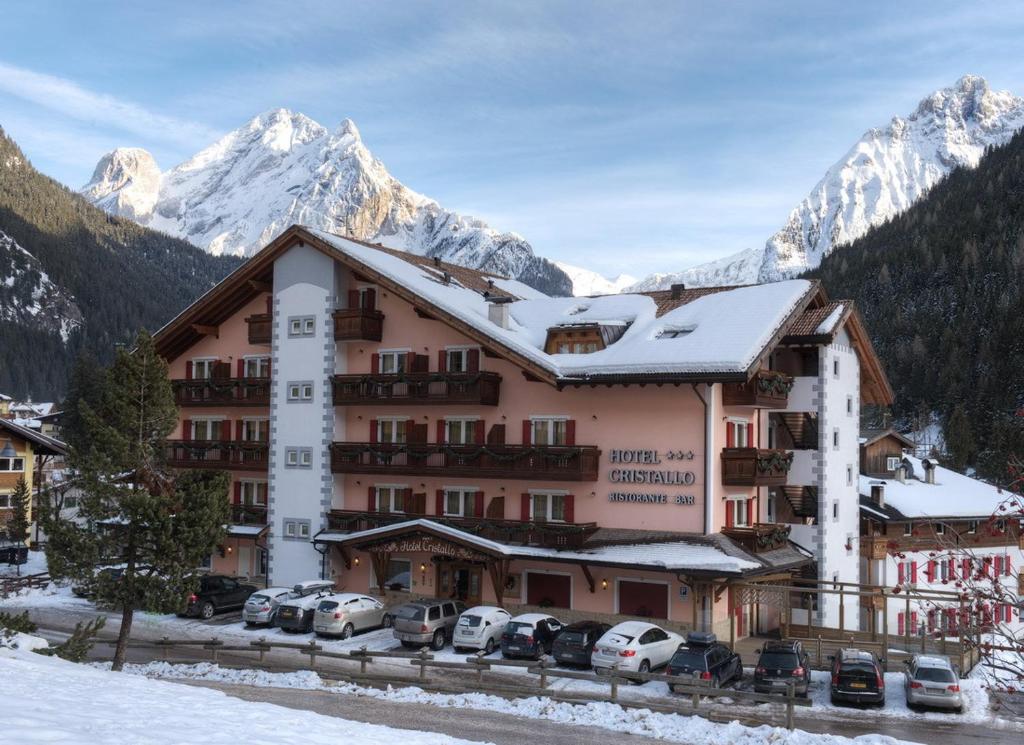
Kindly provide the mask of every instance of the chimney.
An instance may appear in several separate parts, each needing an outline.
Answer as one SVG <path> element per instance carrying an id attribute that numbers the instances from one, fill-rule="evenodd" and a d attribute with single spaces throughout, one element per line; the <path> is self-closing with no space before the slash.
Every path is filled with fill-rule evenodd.
<path id="1" fill-rule="evenodd" d="M 929 484 L 935 484 L 935 472 L 938 461 L 928 458 L 922 460 L 923 467 L 925 472 L 925 482 Z"/>
<path id="2" fill-rule="evenodd" d="M 671 299 L 677 299 L 681 298 L 682 294 L 685 289 L 685 283 L 673 283 L 670 288 L 671 290 Z"/>
<path id="3" fill-rule="evenodd" d="M 901 483 L 906 483 L 907 473 L 906 464 L 901 461 L 895 472 L 897 480 Z"/>
<path id="4" fill-rule="evenodd" d="M 885 507 L 884 492 L 884 483 L 873 483 L 871 486 L 871 500 L 880 507 Z"/>
<path id="5" fill-rule="evenodd" d="M 490 321 L 501 328 L 506 329 L 510 328 L 510 312 L 511 298 L 504 296 L 487 297 L 488 307 L 488 317 Z"/>

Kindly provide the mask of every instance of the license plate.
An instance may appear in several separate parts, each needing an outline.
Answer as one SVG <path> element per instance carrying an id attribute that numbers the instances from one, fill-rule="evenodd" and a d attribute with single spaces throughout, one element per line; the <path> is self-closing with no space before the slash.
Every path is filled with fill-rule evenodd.
<path id="1" fill-rule="evenodd" d="M 866 683 L 860 682 L 852 682 L 850 685 L 851 688 L 862 689 L 866 689 L 867 686 Z"/>
<path id="2" fill-rule="evenodd" d="M 520 651 L 521 647 L 517 645 L 508 645 L 508 649 L 511 651 Z"/>
<path id="3" fill-rule="evenodd" d="M 930 694 L 941 694 L 945 693 L 945 689 L 935 688 L 925 688 L 926 692 Z"/>
<path id="4" fill-rule="evenodd" d="M 461 630 L 459 635 L 466 636 L 471 636 L 472 632 L 468 630 Z"/>

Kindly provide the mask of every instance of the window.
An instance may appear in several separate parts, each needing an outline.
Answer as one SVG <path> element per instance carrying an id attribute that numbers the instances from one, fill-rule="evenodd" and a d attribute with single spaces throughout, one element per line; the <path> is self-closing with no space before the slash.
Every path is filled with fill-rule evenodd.
<path id="1" fill-rule="evenodd" d="M 217 441 L 221 440 L 222 434 L 222 421 L 218 419 L 192 419 L 192 439 L 202 441 Z"/>
<path id="2" fill-rule="evenodd" d="M 383 351 L 379 353 L 379 369 L 376 371 L 382 374 L 396 374 L 408 371 L 407 363 L 408 359 L 408 352 L 404 351 Z"/>
<path id="3" fill-rule="evenodd" d="M 376 486 L 376 510 L 380 512 L 387 512 L 402 513 L 406 511 L 405 496 L 407 489 L 405 486 L 390 486 Z"/>
<path id="4" fill-rule="evenodd" d="M 945 535 L 945 527 L 946 527 L 944 523 L 936 523 L 934 526 L 934 530 L 936 535 Z"/>
<path id="5" fill-rule="evenodd" d="M 838 378 L 840 374 L 840 361 L 838 357 L 833 360 L 833 373 L 834 377 Z"/>
<path id="6" fill-rule="evenodd" d="M 248 357 L 244 358 L 243 369 L 243 375 L 247 378 L 265 378 L 269 377 L 270 371 L 270 357 Z"/>
<path id="7" fill-rule="evenodd" d="M 260 418 L 248 418 L 242 420 L 241 436 L 241 440 L 245 442 L 266 442 L 269 438 L 269 420 Z"/>
<path id="8" fill-rule="evenodd" d="M 475 487 L 461 487 L 459 488 L 445 488 L 444 495 L 443 509 L 444 515 L 453 516 L 475 516 L 475 507 L 476 495 L 479 490 Z"/>
<path id="9" fill-rule="evenodd" d="M 548 445 L 558 446 L 567 444 L 567 418 L 531 418 L 532 428 L 532 444 L 541 446 Z"/>
<path id="10" fill-rule="evenodd" d="M 738 496 L 734 497 L 727 497 L 726 506 L 726 527 L 749 527 L 751 518 L 750 514 L 751 508 L 751 500 L 745 496 Z"/>
<path id="11" fill-rule="evenodd" d="M 289 337 L 310 337 L 314 335 L 316 322 L 315 316 L 297 316 L 289 318 Z"/>
<path id="12" fill-rule="evenodd" d="M 9 508 L 11 505 L 11 495 L 7 493 L 0 493 L 0 508 Z"/>
<path id="13" fill-rule="evenodd" d="M 848 394 L 846 401 L 846 411 L 849 417 L 853 415 L 853 396 Z"/>
<path id="14" fill-rule="evenodd" d="M 898 456 L 888 456 L 886 459 L 886 471 L 896 471 L 900 467 L 901 463 L 901 458 Z"/>
<path id="15" fill-rule="evenodd" d="M 445 352 L 446 371 L 451 372 L 468 372 L 468 349 L 447 349 Z"/>
<path id="16" fill-rule="evenodd" d="M 287 398 L 288 402 L 308 402 L 312 401 L 313 397 L 314 386 L 312 381 L 298 381 L 287 383 Z"/>
<path id="17" fill-rule="evenodd" d="M 839 500 L 833 500 L 832 505 L 832 518 L 835 523 L 839 520 Z"/>
<path id="18" fill-rule="evenodd" d="M 557 353 L 562 354 L 588 354 L 598 351 L 598 344 L 595 342 L 572 342 L 560 341 L 557 345 Z"/>
<path id="19" fill-rule="evenodd" d="M 939 574 L 939 578 L 941 581 L 946 582 L 950 580 L 949 572 L 950 568 L 950 562 L 946 560 L 939 560 L 938 564 Z"/>
<path id="20" fill-rule="evenodd" d="M 994 531 L 998 533 L 1004 533 L 1006 529 L 1006 523 L 1005 519 L 998 519 L 994 521 L 993 526 Z"/>
<path id="21" fill-rule="evenodd" d="M 967 533 L 970 534 L 976 533 L 978 526 L 978 520 L 969 520 L 967 526 Z"/>
<path id="22" fill-rule="evenodd" d="M 565 518 L 565 495 L 553 493 L 532 493 L 531 498 L 531 520 L 538 521 L 563 522 Z"/>
<path id="23" fill-rule="evenodd" d="M 853 467 L 847 464 L 846 471 L 846 481 L 848 486 L 853 486 Z"/>
<path id="24" fill-rule="evenodd" d="M 212 379 L 214 366 L 217 362 L 216 358 L 200 358 L 192 360 L 192 378 L 199 380 Z"/>
<path id="25" fill-rule="evenodd" d="M 445 442 L 453 444 L 473 444 L 476 440 L 476 428 L 478 419 L 445 419 Z"/>
<path id="26" fill-rule="evenodd" d="M 212 554 L 208 554 L 200 560 L 199 568 L 208 570 L 212 568 Z"/>
<path id="27" fill-rule="evenodd" d="M 729 419 L 726 424 L 726 447 L 733 447 L 742 448 L 749 447 L 751 442 L 750 431 L 750 424 L 747 420 L 735 419 Z"/>
<path id="28" fill-rule="evenodd" d="M 776 496 L 774 492 L 769 492 L 766 505 L 766 517 L 768 523 L 776 523 L 776 511 L 775 507 L 776 501 Z"/>
<path id="29" fill-rule="evenodd" d="M 301 540 L 308 539 L 310 535 L 311 525 L 311 521 L 291 518 L 285 518 L 283 522 L 284 538 L 292 540 Z"/>
<path id="30" fill-rule="evenodd" d="M 375 288 L 369 287 L 362 287 L 357 290 L 357 296 L 358 308 L 370 310 L 375 309 L 375 300 L 376 292 Z"/>
<path id="31" fill-rule="evenodd" d="M 377 420 L 377 441 L 381 443 L 402 443 L 406 442 L 408 420 L 404 418 L 399 419 L 384 418 Z"/>
<path id="32" fill-rule="evenodd" d="M 69 495 L 65 497 L 63 504 L 63 509 L 76 509 L 79 505 L 79 498 L 74 495 Z"/>
<path id="33" fill-rule="evenodd" d="M 18 457 L 12 458 L 0 458 L 0 472 L 24 472 L 24 458 Z"/>
<path id="34" fill-rule="evenodd" d="M 287 447 L 285 450 L 285 468 L 311 468 L 312 464 L 312 448 L 304 447 Z"/>
<path id="35" fill-rule="evenodd" d="M 266 481 L 244 480 L 240 482 L 240 493 L 241 503 L 246 506 L 267 507 L 267 499 L 268 485 Z"/>
<path id="36" fill-rule="evenodd" d="M 838 428 L 834 428 L 833 431 L 832 441 L 833 443 L 833 449 L 838 450 L 839 448 L 839 438 L 840 434 Z"/>
<path id="37" fill-rule="evenodd" d="M 903 536 L 911 536 L 913 533 L 913 528 L 912 523 L 908 522 L 904 524 L 904 529 Z"/>
<path id="38" fill-rule="evenodd" d="M 411 560 L 405 559 L 393 559 L 388 562 L 385 574 L 384 587 L 389 590 L 398 591 L 408 591 L 411 586 L 411 575 L 412 565 Z"/>

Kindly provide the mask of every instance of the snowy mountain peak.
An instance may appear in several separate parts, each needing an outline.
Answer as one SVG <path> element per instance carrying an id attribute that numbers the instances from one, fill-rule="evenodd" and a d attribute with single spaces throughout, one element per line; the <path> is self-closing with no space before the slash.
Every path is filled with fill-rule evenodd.
<path id="1" fill-rule="evenodd" d="M 144 219 L 150 215 L 157 200 L 160 183 L 160 170 L 153 156 L 143 148 L 126 147 L 115 149 L 102 157 L 95 168 L 91 181 L 82 189 L 82 193 L 91 201 L 110 213 L 138 220 Z"/>
<path id="2" fill-rule="evenodd" d="M 636 278 L 626 274 L 621 274 L 613 278 L 606 277 L 596 272 L 559 261 L 555 261 L 556 266 L 568 275 L 572 283 L 572 295 L 577 296 L 588 296 L 612 294 L 617 294 L 637 282 Z"/>
<path id="3" fill-rule="evenodd" d="M 353 120 L 345 118 L 338 127 L 335 133 L 336 136 L 341 137 L 347 136 L 353 138 L 354 140 L 361 141 L 360 131 Z"/>

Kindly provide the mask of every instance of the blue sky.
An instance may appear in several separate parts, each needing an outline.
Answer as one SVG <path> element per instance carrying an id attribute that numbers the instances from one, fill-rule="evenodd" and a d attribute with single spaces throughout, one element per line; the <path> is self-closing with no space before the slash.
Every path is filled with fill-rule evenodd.
<path id="1" fill-rule="evenodd" d="M 987 77 L 992 87 L 1024 94 L 1024 10 L 1019 3 L 867 2 L 460 2 L 187 2 L 33 2 L 4 3 L 0 55 L 0 124 L 17 140 L 37 167 L 76 189 L 87 181 L 99 156 L 117 146 L 145 146 L 166 170 L 258 113 L 279 106 L 301 111 L 330 128 L 352 117 L 369 147 L 401 181 L 445 205 L 528 237 L 538 253 L 612 274 L 675 270 L 764 243 L 824 172 L 867 129 L 913 109 L 920 98 L 969 72 Z"/>

